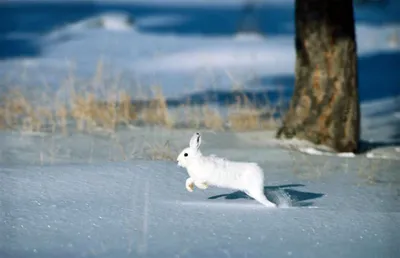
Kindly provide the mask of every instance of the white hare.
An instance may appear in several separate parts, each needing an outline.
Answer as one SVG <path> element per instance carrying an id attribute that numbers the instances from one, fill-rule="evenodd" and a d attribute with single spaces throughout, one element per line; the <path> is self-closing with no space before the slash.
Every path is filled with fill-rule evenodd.
<path id="1" fill-rule="evenodd" d="M 195 133 L 192 137 L 189 143 L 189 147 L 185 148 L 179 155 L 177 159 L 178 165 L 186 169 L 189 175 L 186 181 L 186 188 L 189 192 L 193 191 L 194 185 L 201 189 L 206 189 L 210 185 L 225 188 L 233 189 L 242 191 L 262 204 L 268 207 L 276 207 L 276 205 L 268 200 L 265 196 L 263 191 L 264 185 L 264 175 L 262 170 L 257 163 L 239 162 L 231 161 L 214 156 L 203 156 L 199 148 L 201 143 L 201 137 L 200 133 Z"/>

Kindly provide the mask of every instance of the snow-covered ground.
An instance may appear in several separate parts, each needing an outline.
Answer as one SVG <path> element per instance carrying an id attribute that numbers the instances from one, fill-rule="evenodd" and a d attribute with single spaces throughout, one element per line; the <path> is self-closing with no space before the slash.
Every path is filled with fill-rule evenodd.
<path id="1" fill-rule="evenodd" d="M 175 159 L 181 149 L 187 145 L 192 131 L 163 131 L 139 130 L 118 132 L 119 139 L 110 140 L 97 136 L 74 135 L 64 138 L 22 135 L 16 136 L 6 135 L 1 139 L 13 141 L 9 146 L 18 145 L 18 149 L 5 151 L 0 169 L 0 257 L 288 257 L 397 257 L 399 253 L 400 229 L 400 180 L 399 173 L 400 161 L 393 159 L 372 159 L 365 156 L 349 157 L 321 156 L 310 155 L 278 146 L 270 134 L 265 132 L 240 134 L 204 132 L 202 150 L 204 154 L 215 154 L 237 160 L 258 162 L 265 172 L 265 194 L 272 202 L 285 205 L 276 209 L 266 208 L 254 200 L 248 199 L 244 193 L 211 187 L 204 191 L 197 189 L 191 194 L 185 188 L 186 172 L 177 166 Z M 165 152 L 167 161 L 151 160 L 156 151 Z M 31 151 L 32 146 L 37 146 L 38 151 Z M 400 154 L 400 149 L 389 152 Z"/>
<path id="2" fill-rule="evenodd" d="M 0 240 L 0 253 L 2 257 L 288 257 L 396 257 L 399 253 L 400 228 L 399 183 L 396 169 L 400 163 L 393 163 L 377 173 L 384 176 L 372 184 L 359 178 L 362 161 L 354 159 L 342 159 L 336 158 L 316 161 L 311 169 L 330 161 L 331 165 L 323 166 L 322 176 L 301 177 L 292 173 L 293 166 L 290 155 L 274 148 L 245 149 L 241 151 L 251 155 L 262 151 L 263 161 L 255 154 L 244 159 L 258 160 L 265 170 L 266 178 L 266 196 L 276 203 L 291 203 L 289 208 L 269 209 L 246 197 L 243 193 L 224 189 L 210 188 L 204 191 L 197 189 L 192 193 L 186 191 L 184 184 L 187 174 L 173 162 L 155 161 L 138 161 L 118 163 L 99 162 L 87 165 L 15 166 L 1 168 L 0 178 L 2 185 L 0 192 L 1 209 Z"/>
<path id="3" fill-rule="evenodd" d="M 234 159 L 258 162 L 266 173 L 266 194 L 273 202 L 290 204 L 289 208 L 267 209 L 240 193 L 212 187 L 190 193 L 185 190 L 186 172 L 176 166 L 176 156 L 187 144 L 193 130 L 150 128 L 125 128 L 112 135 L 90 134 L 27 133 L 0 131 L 0 257 L 308 257 L 398 257 L 400 238 L 400 175 L 400 72 L 400 32 L 399 1 L 389 1 L 389 5 L 373 5 L 357 6 L 356 11 L 363 143 L 368 152 L 358 156 L 335 156 L 316 150 L 302 142 L 275 140 L 273 132 L 255 132 L 239 133 L 203 131 L 203 153 L 212 153 Z M 27 1 L 14 0 L 0 2 L 0 16 L 3 20 L 0 30 L 0 90 L 16 88 L 32 92 L 32 98 L 39 92 L 56 93 L 59 98 L 67 97 L 71 87 L 108 90 L 115 85 L 116 77 L 123 75 L 117 86 L 134 96 L 139 88 L 145 91 L 155 84 L 161 86 L 168 100 L 180 101 L 187 95 L 205 99 L 210 89 L 228 96 L 232 88 L 239 87 L 265 94 L 283 88 L 286 101 L 290 98 L 294 83 L 293 0 L 274 0 L 254 1 L 253 20 L 243 12 L 243 6 L 250 1 L 219 0 L 169 1 L 154 0 L 82 1 Z M 102 61 L 101 79 L 92 79 Z M 250 27 L 261 33 L 237 30 Z M 301 146 L 302 152 L 292 150 L 292 145 Z"/>
<path id="4" fill-rule="evenodd" d="M 7 20 L 1 28 L 0 49 L 0 60 L 1 89 L 18 88 L 26 91 L 53 94 L 62 100 L 74 89 L 92 90 L 100 94 L 117 88 L 125 90 L 136 99 L 151 95 L 151 89 L 155 86 L 161 87 L 165 96 L 175 106 L 186 102 L 188 96 L 199 101 L 222 95 L 226 97 L 215 101 L 222 106 L 225 98 L 229 98 L 232 88 L 240 88 L 256 92 L 254 97 L 261 99 L 267 95 L 273 103 L 280 94 L 287 100 L 291 97 L 294 81 L 294 44 L 293 1 L 254 1 L 255 10 L 244 7 L 248 1 L 160 1 L 145 1 L 28 1 L 9 1 L 0 4 L 0 15 Z M 400 18 L 395 14 L 400 8 L 399 1 L 388 1 L 389 4 L 356 6 L 356 26 L 359 60 L 359 86 L 363 117 L 363 139 L 378 141 L 398 141 L 397 126 L 400 109 L 396 97 L 400 95 L 400 75 L 397 71 L 400 67 Z M 372 116 L 370 110 L 386 110 L 371 122 Z M 379 134 L 370 131 L 379 128 Z M 384 123 L 386 128 L 381 127 L 379 123 Z"/>

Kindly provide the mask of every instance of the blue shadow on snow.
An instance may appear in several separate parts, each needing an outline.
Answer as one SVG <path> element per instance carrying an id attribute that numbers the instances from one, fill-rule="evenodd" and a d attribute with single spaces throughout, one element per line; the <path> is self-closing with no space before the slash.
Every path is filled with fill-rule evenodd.
<path id="1" fill-rule="evenodd" d="M 321 193 L 304 192 L 297 190 L 289 189 L 295 187 L 301 187 L 305 185 L 299 184 L 287 184 L 289 185 L 271 186 L 264 186 L 264 193 L 269 200 L 279 205 L 280 201 L 278 195 L 283 195 L 288 197 L 292 207 L 299 207 L 312 206 L 313 202 L 309 201 L 325 196 Z M 236 191 L 229 194 L 223 194 L 209 197 L 208 199 L 213 199 L 224 198 L 228 200 L 241 199 L 253 199 L 245 193 L 241 191 Z"/>

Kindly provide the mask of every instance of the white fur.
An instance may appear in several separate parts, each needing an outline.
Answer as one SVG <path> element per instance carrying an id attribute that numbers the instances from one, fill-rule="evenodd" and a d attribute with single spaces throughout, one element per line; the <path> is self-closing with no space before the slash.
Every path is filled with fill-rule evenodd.
<path id="1" fill-rule="evenodd" d="M 263 192 L 264 184 L 264 173 L 257 163 L 241 162 L 229 161 L 229 160 L 214 156 L 203 156 L 199 149 L 201 142 L 201 136 L 199 133 L 195 133 L 192 137 L 189 143 L 189 147 L 182 150 L 177 159 L 178 165 L 186 169 L 190 177 L 186 181 L 186 189 L 191 192 L 193 191 L 194 185 L 201 189 L 206 189 L 208 185 L 244 191 L 248 195 L 268 207 L 277 207 L 274 203 L 268 201 Z"/>

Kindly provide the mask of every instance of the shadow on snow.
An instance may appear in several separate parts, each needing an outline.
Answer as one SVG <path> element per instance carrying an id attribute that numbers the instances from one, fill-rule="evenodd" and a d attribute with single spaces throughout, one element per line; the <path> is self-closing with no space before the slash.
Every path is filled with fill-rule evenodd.
<path id="1" fill-rule="evenodd" d="M 264 193 L 269 200 L 277 204 L 279 204 L 280 201 L 278 196 L 281 195 L 288 197 L 292 207 L 299 207 L 312 206 L 313 204 L 312 200 L 322 197 L 325 194 L 318 193 L 306 192 L 295 190 L 290 188 L 296 187 L 300 187 L 305 186 L 302 184 L 287 184 L 289 185 L 271 186 L 264 186 Z M 209 197 L 208 199 L 213 199 L 224 198 L 228 200 L 241 199 L 253 199 L 241 191 L 237 191 L 227 194 L 223 194 Z"/>

